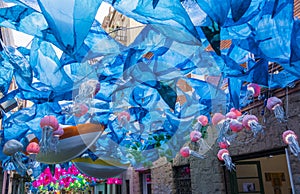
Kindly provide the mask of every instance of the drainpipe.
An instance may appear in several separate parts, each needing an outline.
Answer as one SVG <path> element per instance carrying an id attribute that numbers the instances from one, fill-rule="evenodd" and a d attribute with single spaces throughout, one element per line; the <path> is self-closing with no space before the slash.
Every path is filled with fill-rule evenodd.
<path id="1" fill-rule="evenodd" d="M 295 194 L 295 190 L 293 180 L 291 167 L 290 162 L 289 153 L 287 148 L 285 148 L 285 151 L 287 163 L 288 170 L 290 181 L 292 192 L 292 194 Z"/>

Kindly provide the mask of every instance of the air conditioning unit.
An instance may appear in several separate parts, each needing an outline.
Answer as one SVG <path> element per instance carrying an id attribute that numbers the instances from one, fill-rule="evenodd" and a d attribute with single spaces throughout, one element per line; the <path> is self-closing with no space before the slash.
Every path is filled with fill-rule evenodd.
<path id="1" fill-rule="evenodd" d="M 17 107 L 18 105 L 17 101 L 13 98 L 13 99 L 8 100 L 0 104 L 0 108 L 6 113 L 13 109 Z"/>

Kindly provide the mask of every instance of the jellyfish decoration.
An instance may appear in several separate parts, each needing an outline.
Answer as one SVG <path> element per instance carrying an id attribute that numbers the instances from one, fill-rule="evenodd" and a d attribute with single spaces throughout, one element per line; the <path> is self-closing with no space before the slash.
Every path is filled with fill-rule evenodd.
<path id="1" fill-rule="evenodd" d="M 258 123 L 258 120 L 256 116 L 254 115 L 245 115 L 243 118 L 243 119 L 242 123 L 245 128 L 252 131 L 254 135 L 254 137 L 256 137 L 258 133 L 263 133 L 263 129 L 262 125 Z"/>
<path id="2" fill-rule="evenodd" d="M 235 165 L 233 163 L 228 150 L 226 149 L 220 149 L 218 152 L 217 156 L 220 161 L 224 161 L 226 168 L 230 171 L 235 170 Z"/>
<path id="3" fill-rule="evenodd" d="M 31 142 L 27 145 L 26 150 L 26 151 L 29 155 L 29 168 L 32 168 L 33 167 L 35 162 L 36 162 L 36 156 L 40 151 L 40 147 L 38 143 L 34 142 Z"/>
<path id="4" fill-rule="evenodd" d="M 17 172 L 22 176 L 24 176 L 26 172 L 26 166 L 23 162 L 22 158 L 23 158 L 22 154 L 23 148 L 23 144 L 17 140 L 16 140 L 13 139 L 6 142 L 3 147 L 3 153 L 6 155 L 10 156 L 11 161 L 16 169 Z"/>
<path id="5" fill-rule="evenodd" d="M 219 130 L 219 134 L 218 141 L 221 141 L 225 139 L 231 139 L 230 134 L 229 135 L 230 131 L 229 124 L 231 120 L 230 118 L 225 118 L 227 117 L 220 113 L 215 113 L 212 118 L 212 124 L 216 126 L 217 126 L 218 130 Z"/>
<path id="6" fill-rule="evenodd" d="M 89 107 L 91 106 L 91 102 L 94 97 L 100 90 L 100 83 L 96 80 L 91 79 L 82 83 L 79 88 L 79 92 L 77 96 L 75 96 L 75 104 L 78 103 L 84 103 L 88 105 Z"/>
<path id="7" fill-rule="evenodd" d="M 288 145 L 290 150 L 294 156 L 298 157 L 300 160 L 299 152 L 300 154 L 300 148 L 297 140 L 298 138 L 294 131 L 290 130 L 285 130 L 287 131 L 283 132 L 282 137 L 284 142 Z"/>
<path id="8" fill-rule="evenodd" d="M 202 133 L 200 131 L 194 130 L 190 133 L 190 140 L 193 142 L 197 142 L 201 139 L 202 135 Z"/>
<path id="9" fill-rule="evenodd" d="M 123 111 L 119 113 L 117 119 L 118 119 L 118 123 L 121 128 L 127 128 L 129 127 L 130 115 L 127 111 Z"/>
<path id="10" fill-rule="evenodd" d="M 59 128 L 59 124 L 56 118 L 57 117 L 51 116 L 46 116 L 42 118 L 40 122 L 40 126 L 42 129 L 42 136 L 40 142 L 40 148 L 41 152 L 46 152 L 52 149 L 53 135 L 53 131 L 55 131 Z"/>
<path id="11" fill-rule="evenodd" d="M 232 108 L 231 107 L 230 112 L 236 113 L 234 114 L 238 117 L 242 116 L 242 113 L 238 110 L 236 108 Z"/>
<path id="12" fill-rule="evenodd" d="M 285 117 L 285 113 L 283 108 L 282 106 L 282 102 L 279 98 L 275 97 L 272 97 L 268 98 L 266 107 L 271 111 L 273 111 L 275 116 L 279 122 L 284 122 L 286 121 Z"/>
<path id="13" fill-rule="evenodd" d="M 203 115 L 201 115 L 197 117 L 197 121 L 194 127 L 194 129 L 200 131 L 202 127 L 204 127 L 208 125 L 208 120 L 207 116 Z"/>
<path id="14" fill-rule="evenodd" d="M 221 149 L 225 149 L 229 148 L 230 144 L 231 143 L 227 140 L 223 140 L 225 141 L 221 141 L 219 142 L 219 146 Z"/>
<path id="15" fill-rule="evenodd" d="M 254 83 L 251 83 L 247 85 L 247 89 L 245 97 L 241 100 L 241 105 L 244 106 L 246 105 L 249 99 L 255 97 L 259 96 L 260 92 L 261 89 L 259 85 Z"/>
<path id="16" fill-rule="evenodd" d="M 186 158 L 190 156 L 191 155 L 195 157 L 200 159 L 204 159 L 205 157 L 204 155 L 199 153 L 192 150 L 187 146 L 186 147 L 182 147 L 180 150 L 181 157 L 182 156 Z"/>
<path id="17" fill-rule="evenodd" d="M 89 107 L 84 103 L 78 103 L 74 104 L 74 105 L 72 109 L 72 115 L 73 113 L 75 117 L 80 117 L 84 115 L 89 111 Z"/>
<path id="18" fill-rule="evenodd" d="M 53 131 L 52 136 L 53 134 L 52 141 L 51 150 L 55 152 L 58 152 L 59 151 L 57 147 L 57 144 L 58 146 L 60 135 L 61 137 L 64 133 L 64 131 L 62 127 L 61 129 L 60 125 L 57 130 Z"/>
<path id="19" fill-rule="evenodd" d="M 238 121 L 240 120 L 234 119 L 230 121 L 229 126 L 232 132 L 238 133 L 238 132 L 242 131 L 244 127 L 242 123 L 243 122 Z"/>

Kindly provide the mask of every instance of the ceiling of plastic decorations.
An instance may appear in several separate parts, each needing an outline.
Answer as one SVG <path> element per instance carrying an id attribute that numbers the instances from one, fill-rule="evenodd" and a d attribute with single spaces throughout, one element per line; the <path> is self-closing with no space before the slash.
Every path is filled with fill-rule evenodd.
<path id="1" fill-rule="evenodd" d="M 210 122 L 212 113 L 229 111 L 232 107 L 239 109 L 247 104 L 242 99 L 246 94 L 245 83 L 254 83 L 267 88 L 281 88 L 287 86 L 300 78 L 299 63 L 299 47 L 297 41 L 299 30 L 299 21 L 293 17 L 293 1 L 285 0 L 246 0 L 242 1 L 234 0 L 137 0 L 133 1 L 123 0 L 70 0 L 66 1 L 50 0 L 7 0 L 9 7 L 0 8 L 0 26 L 13 29 L 34 36 L 30 46 L 15 48 L 1 43 L 0 89 L 4 96 L 0 99 L 1 104 L 17 99 L 32 101 L 33 105 L 16 111 L 2 111 L 2 148 L 8 142 L 19 151 L 0 153 L 5 169 L 13 168 L 10 162 L 15 162 L 15 168 L 23 169 L 29 154 L 23 151 L 30 142 L 39 142 L 40 150 L 35 159 L 46 164 L 62 163 L 72 161 L 79 170 L 86 171 L 92 166 L 94 170 L 86 174 L 97 176 L 97 168 L 106 169 L 105 173 L 113 173 L 117 174 L 130 165 L 137 168 L 146 167 L 163 155 L 171 160 L 188 140 L 188 135 L 194 128 L 196 119 L 200 115 L 206 115 Z M 109 35 L 94 18 L 102 2 L 109 3 L 119 12 L 145 25 L 132 43 L 128 45 L 121 44 Z M 39 122 L 48 115 L 46 122 L 51 123 L 54 115 L 59 124 L 55 133 Z M 272 74 L 268 72 L 268 67 L 271 62 L 281 66 L 283 70 Z M 223 40 L 230 41 L 230 45 L 227 49 L 220 46 Z M 63 54 L 59 58 L 52 45 L 60 49 Z M 209 142 L 207 148 L 217 137 L 211 137 L 207 128 Z M 8 90 L 13 79 L 16 84 L 16 89 Z M 50 142 L 49 135 L 53 135 Z"/>

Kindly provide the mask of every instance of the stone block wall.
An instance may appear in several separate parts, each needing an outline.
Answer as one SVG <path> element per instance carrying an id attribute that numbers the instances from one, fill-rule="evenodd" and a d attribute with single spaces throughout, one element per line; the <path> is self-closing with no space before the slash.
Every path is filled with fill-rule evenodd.
<path id="1" fill-rule="evenodd" d="M 174 184 L 173 173 L 172 164 L 171 162 L 167 162 L 164 158 L 162 158 L 157 161 L 156 162 L 151 170 L 151 183 L 152 193 L 155 194 L 171 194 L 175 192 L 174 189 Z"/>

